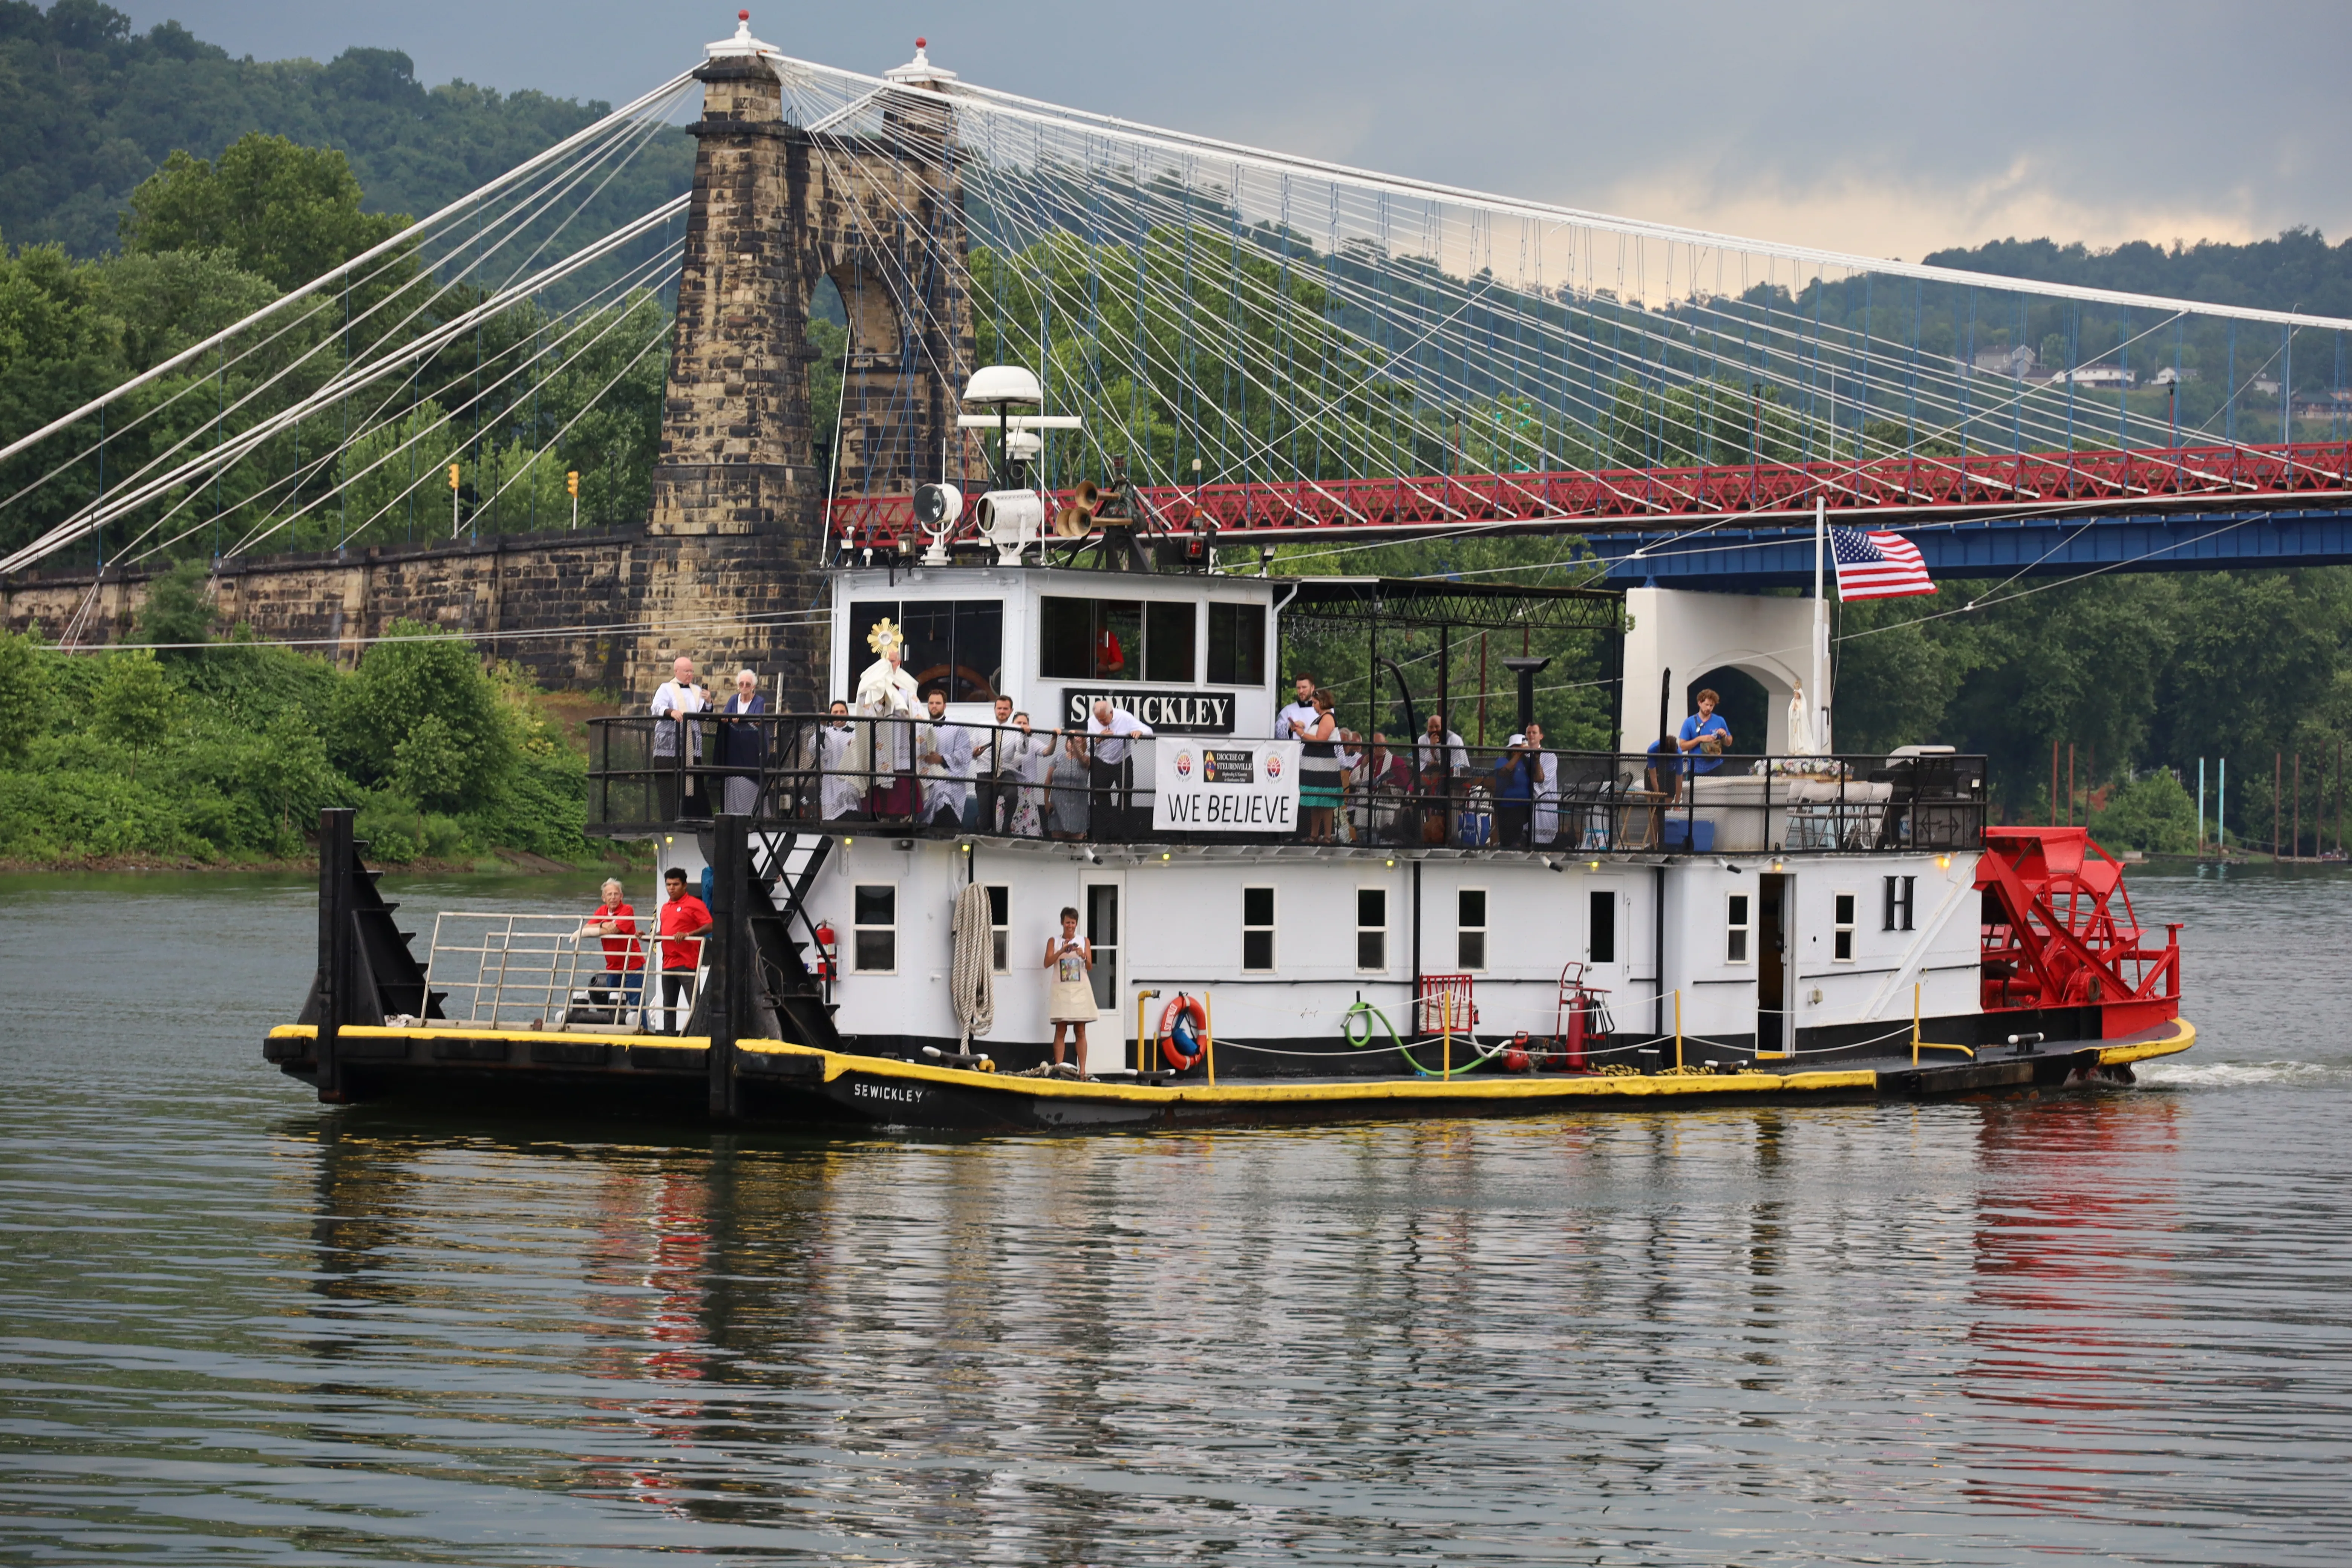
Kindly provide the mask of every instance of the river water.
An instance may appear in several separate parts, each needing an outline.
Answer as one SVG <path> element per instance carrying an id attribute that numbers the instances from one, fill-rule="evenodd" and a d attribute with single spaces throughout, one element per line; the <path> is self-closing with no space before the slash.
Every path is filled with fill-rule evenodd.
<path id="1" fill-rule="evenodd" d="M 685 1551 L 729 1563 L 2012 1563 L 2046 1554 L 2137 1563 L 2344 1563 L 2352 1551 L 2352 1037 L 2342 965 L 2352 932 L 2352 879 L 2315 873 L 2134 879 L 2143 919 L 2186 921 L 2198 1051 L 2139 1086 L 1998 1105 L 1729 1110 L 1088 1140 L 811 1140 L 326 1110 L 259 1061 L 259 1037 L 297 1005 L 310 966 L 314 900 L 303 880 L 149 876 L 0 879 L 0 1558 L 31 1563 L 635 1564 Z M 545 880 L 409 886 L 418 907 L 556 908 Z"/>

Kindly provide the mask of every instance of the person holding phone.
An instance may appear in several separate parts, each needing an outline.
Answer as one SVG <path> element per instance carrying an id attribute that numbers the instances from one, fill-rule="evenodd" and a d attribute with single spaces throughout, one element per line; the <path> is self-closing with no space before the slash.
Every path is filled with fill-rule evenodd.
<path id="1" fill-rule="evenodd" d="M 1063 1066 L 1065 1030 L 1071 1031 L 1076 1065 L 1083 1071 L 1088 1024 L 1097 1016 L 1097 1009 L 1090 981 L 1093 956 L 1090 943 L 1078 934 L 1079 913 L 1074 906 L 1060 910 L 1061 932 L 1046 940 L 1044 966 L 1050 973 L 1049 1016 L 1055 1029 L 1051 1047 L 1054 1067 Z"/>

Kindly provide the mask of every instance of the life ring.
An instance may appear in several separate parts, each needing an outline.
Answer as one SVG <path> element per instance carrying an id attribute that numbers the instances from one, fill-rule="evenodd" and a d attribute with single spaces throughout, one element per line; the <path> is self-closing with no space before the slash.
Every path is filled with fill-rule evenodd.
<path id="1" fill-rule="evenodd" d="M 1202 1060 L 1207 1016 L 1202 1003 L 1181 992 L 1164 1006 L 1158 1027 L 1161 1053 L 1168 1065 L 1179 1071 L 1190 1070 Z"/>

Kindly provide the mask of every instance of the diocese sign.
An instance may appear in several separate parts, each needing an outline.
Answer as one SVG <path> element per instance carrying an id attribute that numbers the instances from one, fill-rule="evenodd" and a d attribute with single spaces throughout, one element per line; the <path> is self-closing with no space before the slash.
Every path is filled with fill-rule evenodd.
<path id="1" fill-rule="evenodd" d="M 1155 743 L 1154 830 L 1283 833 L 1296 832 L 1298 820 L 1300 742 L 1225 742 L 1170 737 Z"/>

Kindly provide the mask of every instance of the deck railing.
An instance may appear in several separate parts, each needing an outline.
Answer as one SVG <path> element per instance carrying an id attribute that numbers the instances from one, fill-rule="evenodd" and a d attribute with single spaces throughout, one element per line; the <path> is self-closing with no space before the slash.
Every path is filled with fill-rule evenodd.
<path id="1" fill-rule="evenodd" d="M 1259 744 L 1244 738 L 1191 734 L 1135 740 L 1116 763 L 1105 760 L 1104 736 L 1024 728 L 914 720 L 793 713 L 729 719 L 707 713 L 678 720 L 625 716 L 591 722 L 589 831 L 619 837 L 673 831 L 726 811 L 748 816 L 759 831 L 876 832 L 1143 845 L 1324 843 L 1487 852 L 1625 853 L 1880 852 L 1979 848 L 1985 821 L 1985 759 L 1940 752 L 1802 757 L 1620 754 L 1456 745 L 1384 746 L 1341 742 L 1334 758 L 1298 758 L 1305 784 L 1331 779 L 1323 769 L 1346 764 L 1336 803 L 1318 814 L 1303 791 L 1298 817 L 1276 833 L 1154 825 L 1158 751 L 1175 746 L 1190 756 Z M 1538 756 L 1545 782 L 1520 795 L 1522 772 Z"/>
<path id="2" fill-rule="evenodd" d="M 494 911 L 442 911 L 436 920 L 427 969 L 429 987 L 447 994 L 444 1013 L 452 1026 L 513 1028 L 601 1027 L 626 1031 L 677 1032 L 692 997 L 681 997 L 677 1017 L 666 1017 L 660 983 L 667 947 L 687 948 L 699 972 L 705 938 L 585 934 L 583 927 L 593 916 Z M 625 944 L 616 956 L 605 945 L 607 940 Z"/>

